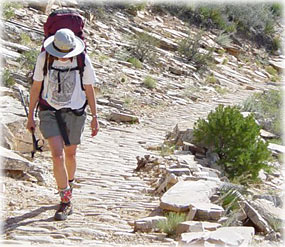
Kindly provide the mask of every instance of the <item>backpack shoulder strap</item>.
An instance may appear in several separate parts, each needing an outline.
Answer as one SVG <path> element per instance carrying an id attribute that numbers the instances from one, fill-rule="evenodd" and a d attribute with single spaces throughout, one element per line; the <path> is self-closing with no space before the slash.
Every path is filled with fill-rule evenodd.
<path id="1" fill-rule="evenodd" d="M 82 54 L 77 55 L 77 64 L 79 71 L 80 77 L 81 87 L 83 91 L 85 90 L 83 86 L 83 76 L 85 65 L 85 52 L 80 53 Z"/>

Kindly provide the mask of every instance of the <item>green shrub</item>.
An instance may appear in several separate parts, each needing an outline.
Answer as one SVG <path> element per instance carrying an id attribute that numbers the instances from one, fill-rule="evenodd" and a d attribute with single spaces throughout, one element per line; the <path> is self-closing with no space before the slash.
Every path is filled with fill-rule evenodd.
<path id="1" fill-rule="evenodd" d="M 39 52 L 38 50 L 32 49 L 32 50 L 24 52 L 22 56 L 18 61 L 22 64 L 22 66 L 28 70 L 33 70 L 34 66 L 35 66 L 36 62 Z"/>
<path id="2" fill-rule="evenodd" d="M 225 17 L 222 12 L 222 8 L 219 8 L 216 4 L 215 6 L 207 5 L 203 5 L 197 9 L 198 13 L 200 14 L 202 18 L 202 22 L 206 25 L 208 25 L 212 23 L 212 25 L 217 27 L 221 29 L 225 29 L 227 25 L 227 22 Z"/>
<path id="3" fill-rule="evenodd" d="M 14 17 L 15 15 L 15 9 L 19 9 L 22 8 L 22 4 L 18 2 L 11 2 L 13 1 L 9 2 L 11 1 L 3 3 L 3 11 L 2 11 L 4 19 L 8 20 Z"/>
<path id="4" fill-rule="evenodd" d="M 282 41 L 279 37 L 275 37 L 274 39 L 273 37 L 272 44 L 272 50 L 275 51 L 276 51 L 282 48 Z"/>
<path id="5" fill-rule="evenodd" d="M 280 137 L 282 136 L 281 123 L 281 119 L 282 99 L 282 95 L 280 90 L 270 90 L 262 93 L 257 93 L 247 98 L 243 104 L 243 110 L 246 111 L 253 112 L 255 117 L 258 121 L 262 128 L 270 132 L 271 132 Z"/>
<path id="6" fill-rule="evenodd" d="M 215 40 L 215 43 L 216 41 L 219 45 L 224 46 L 226 47 L 231 45 L 232 41 L 232 39 L 231 39 L 229 34 L 224 33 L 220 33 L 222 34 L 219 34 Z"/>
<path id="7" fill-rule="evenodd" d="M 166 214 L 167 220 L 166 222 L 164 221 L 159 222 L 157 226 L 160 230 L 162 232 L 166 233 L 168 236 L 173 237 L 176 235 L 176 230 L 179 223 L 185 221 L 186 219 L 186 215 L 185 213 L 181 213 L 169 212 L 170 213 Z"/>
<path id="8" fill-rule="evenodd" d="M 215 84 L 219 81 L 218 80 L 214 75 L 210 75 L 206 78 L 206 82 L 210 84 Z"/>
<path id="9" fill-rule="evenodd" d="M 32 42 L 30 36 L 26 33 L 21 33 L 20 37 L 21 39 L 21 44 L 26 45 L 32 44 L 30 43 Z"/>
<path id="10" fill-rule="evenodd" d="M 274 15 L 280 17 L 282 16 L 283 6 L 281 3 L 273 3 L 271 6 L 271 10 Z"/>
<path id="11" fill-rule="evenodd" d="M 160 151 L 160 155 L 164 157 L 167 156 L 168 156 L 173 154 L 175 149 L 175 145 L 168 144 L 164 144 L 163 146 L 162 144 Z"/>
<path id="12" fill-rule="evenodd" d="M 150 76 L 146 76 L 143 82 L 144 86 L 148 88 L 148 89 L 152 89 L 156 88 L 156 83 L 157 83 L 155 79 L 154 79 Z"/>
<path id="13" fill-rule="evenodd" d="M 129 58 L 127 61 L 131 63 L 135 68 L 141 69 L 143 67 L 141 62 L 137 58 L 131 57 L 133 58 Z"/>
<path id="14" fill-rule="evenodd" d="M 182 40 L 179 44 L 178 51 L 181 57 L 185 59 L 189 62 L 193 62 L 198 71 L 205 71 L 212 63 L 213 65 L 213 49 L 208 50 L 204 53 L 198 49 L 200 49 L 200 43 L 202 39 L 203 32 L 199 32 L 194 38 L 194 39 L 189 36 L 185 39 Z"/>
<path id="15" fill-rule="evenodd" d="M 155 58 L 156 54 L 155 51 L 157 44 L 158 46 L 158 41 L 153 37 L 149 35 L 146 33 L 141 33 L 134 36 L 131 42 L 133 44 L 133 48 L 131 50 L 132 55 L 142 62 L 146 61 L 153 62 Z"/>
<path id="16" fill-rule="evenodd" d="M 147 3 L 145 2 L 140 2 L 142 3 L 128 4 L 126 5 L 127 11 L 134 15 L 135 15 L 137 11 L 141 11 L 145 9 L 147 7 Z"/>
<path id="17" fill-rule="evenodd" d="M 236 106 L 233 107 L 220 105 L 215 110 L 210 112 L 206 120 L 200 119 L 194 124 L 194 138 L 195 142 L 206 147 L 207 148 L 212 150 L 218 154 L 220 158 L 218 164 L 223 167 L 227 176 L 232 179 L 238 176 L 248 176 L 248 180 L 256 180 L 258 173 L 261 169 L 270 169 L 266 162 L 270 159 L 270 153 L 267 148 L 268 144 L 259 139 L 260 128 L 256 123 L 252 115 L 244 118 Z"/>
<path id="18" fill-rule="evenodd" d="M 2 81 L 4 86 L 8 87 L 12 87 L 15 83 L 15 81 L 13 77 L 11 75 L 10 71 L 8 69 L 4 69 L 2 76 Z"/>

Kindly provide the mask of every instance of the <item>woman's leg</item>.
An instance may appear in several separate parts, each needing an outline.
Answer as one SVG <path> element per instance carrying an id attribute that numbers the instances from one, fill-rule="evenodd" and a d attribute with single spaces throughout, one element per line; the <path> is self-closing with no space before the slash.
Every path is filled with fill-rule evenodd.
<path id="1" fill-rule="evenodd" d="M 63 141 L 61 136 L 54 136 L 56 137 L 52 137 L 48 138 L 48 140 L 51 152 L 52 153 L 53 165 L 54 176 L 56 180 L 57 185 L 59 189 L 64 189 L 68 187 L 68 177 L 66 168 L 64 162 L 63 150 L 64 148 Z"/>
<path id="2" fill-rule="evenodd" d="M 73 145 L 69 146 L 65 146 L 64 148 L 65 156 L 65 163 L 67 171 L 68 176 L 68 180 L 73 180 L 76 170 L 76 155 L 77 145 Z"/>

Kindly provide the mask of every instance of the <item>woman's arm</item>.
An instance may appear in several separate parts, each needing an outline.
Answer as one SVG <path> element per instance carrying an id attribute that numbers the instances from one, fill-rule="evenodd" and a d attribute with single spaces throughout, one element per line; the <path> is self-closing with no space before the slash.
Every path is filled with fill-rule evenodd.
<path id="1" fill-rule="evenodd" d="M 88 101 L 88 104 L 90 108 L 92 116 L 91 127 L 92 132 L 91 133 L 92 136 L 96 136 L 99 130 L 99 125 L 97 113 L 96 102 L 95 91 L 94 93 L 93 85 L 84 85 L 85 89 L 85 93 Z"/>
<path id="2" fill-rule="evenodd" d="M 39 99 L 39 97 L 41 90 L 42 85 L 42 81 L 34 81 L 30 91 L 30 95 L 29 112 L 28 117 L 27 128 L 29 131 L 33 131 L 35 128 L 34 115 L 34 111 L 36 107 L 37 103 Z"/>

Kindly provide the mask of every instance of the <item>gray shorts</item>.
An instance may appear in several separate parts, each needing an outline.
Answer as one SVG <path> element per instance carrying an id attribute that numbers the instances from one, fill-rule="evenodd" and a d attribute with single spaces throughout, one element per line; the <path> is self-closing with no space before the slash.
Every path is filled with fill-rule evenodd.
<path id="1" fill-rule="evenodd" d="M 86 118 L 86 113 L 85 113 L 81 116 L 77 116 L 73 113 L 71 111 L 69 112 L 62 112 L 61 115 L 63 120 L 66 124 L 67 129 L 67 133 L 71 145 L 77 145 L 81 143 L 81 136 L 83 132 Z M 60 130 L 55 116 L 55 112 L 47 110 L 45 111 L 40 111 L 39 113 L 40 125 L 39 127 L 41 132 L 45 139 L 56 136 L 61 136 Z"/>

